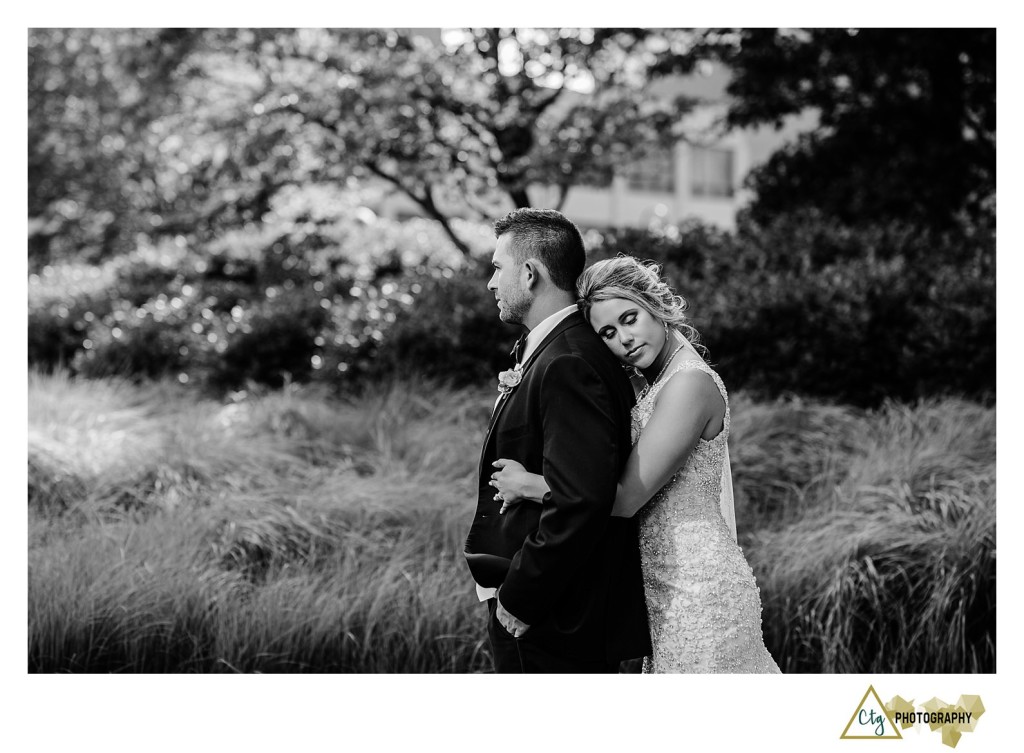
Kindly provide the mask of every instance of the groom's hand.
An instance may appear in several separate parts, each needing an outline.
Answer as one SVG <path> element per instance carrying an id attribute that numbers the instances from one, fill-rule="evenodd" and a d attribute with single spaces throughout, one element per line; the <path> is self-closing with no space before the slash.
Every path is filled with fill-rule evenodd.
<path id="1" fill-rule="evenodd" d="M 506 610 L 502 605 L 499 598 L 497 602 L 496 612 L 496 616 L 500 624 L 515 638 L 520 638 L 531 627 L 518 619 Z"/>

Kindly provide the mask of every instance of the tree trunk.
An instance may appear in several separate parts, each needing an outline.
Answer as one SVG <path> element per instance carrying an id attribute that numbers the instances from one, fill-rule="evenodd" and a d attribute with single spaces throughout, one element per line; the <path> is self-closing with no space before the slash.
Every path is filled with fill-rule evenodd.
<path id="1" fill-rule="evenodd" d="M 525 187 L 523 188 L 509 189 L 508 194 L 512 199 L 516 208 L 523 208 L 531 206 Z"/>
<path id="2" fill-rule="evenodd" d="M 459 237 L 449 223 L 448 218 L 438 212 L 433 212 L 431 215 L 433 219 L 437 221 L 453 243 L 457 247 L 464 257 L 469 258 L 471 254 L 469 247 Z"/>
<path id="3" fill-rule="evenodd" d="M 561 212 L 565 203 L 570 187 L 567 183 L 563 183 L 559 185 L 559 193 L 557 202 L 554 210 Z"/>
<path id="4" fill-rule="evenodd" d="M 406 186 L 397 178 L 387 173 L 373 162 L 367 161 L 363 165 L 376 175 L 388 181 L 420 206 L 430 218 L 438 222 L 452 242 L 464 257 L 469 258 L 471 254 L 468 246 L 455 232 L 446 216 L 437 208 L 432 198 L 430 187 L 426 185 L 424 193 L 420 195 Z"/>
<path id="5" fill-rule="evenodd" d="M 449 218 L 442 213 L 435 205 L 428 185 L 426 192 L 423 196 L 417 196 L 409 191 L 409 196 L 418 203 L 427 213 L 430 217 L 439 223 L 452 242 L 467 259 L 470 257 L 470 249 L 455 232 L 450 223 Z"/>

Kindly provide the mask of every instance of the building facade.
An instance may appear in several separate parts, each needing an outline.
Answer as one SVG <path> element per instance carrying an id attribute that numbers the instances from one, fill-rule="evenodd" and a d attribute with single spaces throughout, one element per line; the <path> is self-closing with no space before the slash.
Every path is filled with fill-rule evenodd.
<path id="1" fill-rule="evenodd" d="M 810 112 L 785 120 L 780 130 L 770 127 L 726 129 L 724 123 L 728 102 L 726 91 L 730 73 L 721 65 L 707 64 L 694 74 L 660 81 L 654 91 L 659 96 L 673 98 L 683 95 L 694 98 L 698 103 L 681 123 L 683 137 L 672 149 L 623 168 L 608 187 L 573 186 L 561 208 L 564 213 L 582 226 L 644 227 L 664 223 L 679 224 L 689 219 L 695 219 L 727 229 L 733 229 L 737 211 L 753 197 L 742 186 L 750 171 L 767 160 L 777 150 L 818 125 L 816 115 Z M 552 206 L 559 196 L 555 189 L 538 186 L 530 188 L 530 197 L 535 206 Z"/>

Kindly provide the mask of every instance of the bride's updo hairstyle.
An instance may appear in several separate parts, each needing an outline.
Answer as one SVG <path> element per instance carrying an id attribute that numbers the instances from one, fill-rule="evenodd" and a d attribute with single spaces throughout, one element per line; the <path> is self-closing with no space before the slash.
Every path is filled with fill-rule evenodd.
<path id="1" fill-rule="evenodd" d="M 640 306 L 657 319 L 680 332 L 688 341 L 704 355 L 706 350 L 700 342 L 699 334 L 684 314 L 689 305 L 682 296 L 675 294 L 660 275 L 661 269 L 654 261 L 642 262 L 633 257 L 621 254 L 614 258 L 599 261 L 584 270 L 577 283 L 578 300 L 577 305 L 589 322 L 591 306 L 597 302 L 612 299 L 627 299 Z"/>

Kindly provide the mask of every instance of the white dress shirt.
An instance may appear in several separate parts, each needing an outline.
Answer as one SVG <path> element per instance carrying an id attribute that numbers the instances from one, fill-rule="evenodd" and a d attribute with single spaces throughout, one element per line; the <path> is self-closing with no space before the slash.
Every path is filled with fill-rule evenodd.
<path id="1" fill-rule="evenodd" d="M 555 328 L 563 320 L 577 309 L 577 305 L 573 304 L 562 309 L 547 317 L 528 333 L 522 355 L 521 363 L 525 363 L 540 344 Z M 484 587 L 476 583 L 477 594 L 480 601 L 484 601 L 495 596 L 497 589 Z M 499 402 L 495 401 L 495 410 Z"/>

